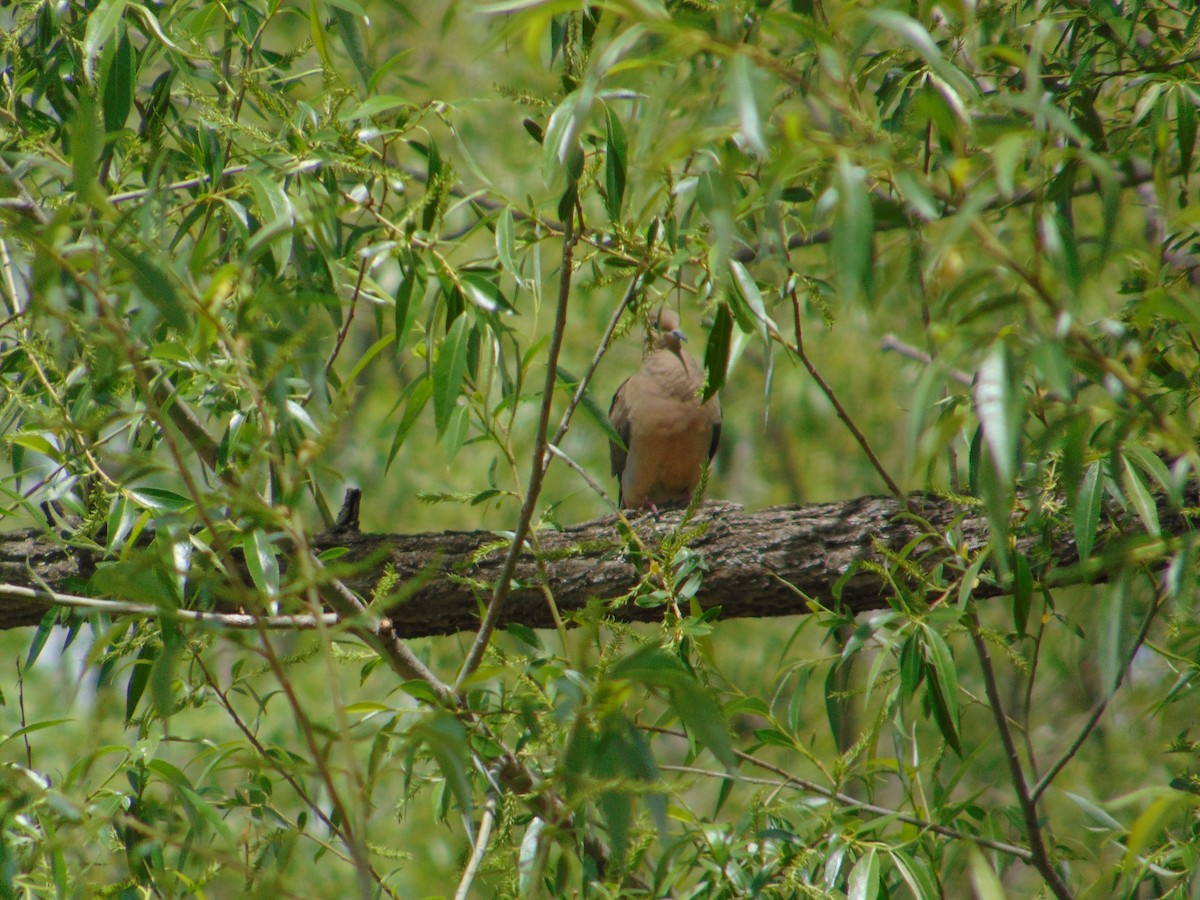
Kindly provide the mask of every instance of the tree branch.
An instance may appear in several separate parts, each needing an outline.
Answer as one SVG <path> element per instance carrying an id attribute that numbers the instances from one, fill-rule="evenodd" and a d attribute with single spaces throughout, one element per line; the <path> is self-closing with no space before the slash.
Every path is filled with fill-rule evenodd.
<path id="1" fill-rule="evenodd" d="M 710 567 L 698 598 L 702 608 L 721 607 L 723 618 L 799 615 L 813 612 L 813 600 L 854 613 L 887 606 L 879 567 L 887 564 L 886 551 L 898 551 L 933 528 L 925 546 L 939 555 L 974 554 L 988 542 L 988 526 L 982 510 L 947 498 L 918 493 L 907 496 L 911 516 L 897 497 L 863 497 L 835 503 L 783 506 L 750 513 L 731 503 L 705 502 L 689 526 L 701 531 L 689 544 Z M 439 532 L 413 535 L 328 532 L 314 536 L 311 544 L 317 553 L 339 546 L 347 552 L 315 576 L 330 582 L 322 595 L 339 594 L 345 602 L 335 611 L 345 618 L 365 611 L 354 595 L 370 597 L 388 563 L 402 579 L 398 594 L 371 604 L 368 617 L 386 617 L 365 628 L 378 643 L 479 629 L 480 607 L 501 575 L 508 545 L 491 532 Z M 627 555 L 613 516 L 558 530 L 540 531 L 538 555 L 527 547 L 513 559 L 512 588 L 496 627 L 518 622 L 534 629 L 555 627 L 540 586 L 539 558 L 564 618 L 627 595 L 642 579 L 634 559 Z M 1101 535 L 1092 558 L 1080 564 L 1070 529 L 1020 539 L 1016 548 L 1030 559 L 1042 560 L 1036 577 L 1055 586 L 1099 580 L 1132 557 L 1150 563 L 1171 553 L 1170 542 L 1132 533 L 1112 529 Z M 96 565 L 46 528 L 0 534 L 0 584 L 75 594 Z M 0 629 L 37 624 L 45 616 L 47 600 L 8 594 L 0 596 Z M 681 510 L 632 518 L 639 538 L 649 547 L 659 546 L 681 522 Z M 660 621 L 662 610 L 625 603 L 608 611 L 618 621 Z M 1186 517 L 1163 507 L 1159 512 L 1164 535 L 1192 530 Z M 972 592 L 980 598 L 1008 593 L 1005 585 L 984 580 Z M 238 614 L 236 606 L 217 611 Z"/>

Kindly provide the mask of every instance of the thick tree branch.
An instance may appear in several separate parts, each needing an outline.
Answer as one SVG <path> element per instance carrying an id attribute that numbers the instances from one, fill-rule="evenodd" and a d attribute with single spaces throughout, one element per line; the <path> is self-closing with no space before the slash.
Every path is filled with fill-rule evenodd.
<path id="1" fill-rule="evenodd" d="M 723 617 L 770 617 L 812 612 L 812 601 L 843 608 L 852 613 L 886 606 L 882 579 L 874 567 L 886 563 L 881 549 L 898 550 L 930 529 L 929 550 L 972 554 L 985 546 L 988 534 L 983 512 L 928 493 L 909 495 L 910 514 L 894 497 L 864 497 L 836 503 L 776 507 L 752 513 L 728 503 L 706 502 L 688 528 L 702 529 L 688 544 L 702 555 L 709 569 L 699 599 L 703 607 L 721 606 Z M 322 534 L 313 539 L 318 550 L 344 546 L 348 550 L 326 573 L 363 597 L 370 597 L 388 563 L 408 585 L 404 599 L 373 604 L 370 611 L 384 619 L 389 639 L 450 634 L 479 628 L 481 611 L 502 571 L 509 544 L 492 532 L 441 532 L 425 534 Z M 541 559 L 562 614 L 567 617 L 592 604 L 621 600 L 642 580 L 634 560 L 626 553 L 613 516 L 538 535 Z M 89 575 L 89 562 L 41 529 L 0 534 L 0 583 L 76 594 Z M 1023 540 L 1018 546 L 1029 558 L 1045 562 L 1039 569 L 1047 583 L 1058 585 L 1103 578 L 1107 558 L 1166 556 L 1169 541 L 1155 545 L 1113 532 L 1087 564 L 1079 565 L 1072 535 L 1067 533 Z M 533 628 L 555 627 L 539 584 L 538 560 L 527 550 L 516 563 L 511 592 L 498 625 L 520 623 Z M 9 594 L 0 596 L 0 629 L 37 624 L 47 611 L 47 599 Z M 649 547 L 660 543 L 680 521 L 680 511 L 635 519 L 636 528 Z M 609 611 L 616 620 L 661 620 L 662 610 L 622 602 Z M 1164 535 L 1191 530 L 1184 516 L 1161 510 Z M 1004 586 L 983 582 L 973 590 L 976 597 L 1004 594 Z"/>

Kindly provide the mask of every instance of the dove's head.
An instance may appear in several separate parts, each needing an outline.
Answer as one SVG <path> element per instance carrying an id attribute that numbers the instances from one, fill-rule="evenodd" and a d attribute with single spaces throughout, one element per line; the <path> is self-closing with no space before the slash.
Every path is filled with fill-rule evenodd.
<path id="1" fill-rule="evenodd" d="M 688 339 L 680 329 L 679 316 L 673 311 L 665 308 L 660 310 L 654 322 L 653 346 L 657 349 L 668 349 L 678 353 L 682 344 Z"/>

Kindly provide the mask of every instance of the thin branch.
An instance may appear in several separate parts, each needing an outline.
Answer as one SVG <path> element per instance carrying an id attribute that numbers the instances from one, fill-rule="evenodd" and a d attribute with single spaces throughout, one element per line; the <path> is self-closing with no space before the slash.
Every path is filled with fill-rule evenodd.
<path id="1" fill-rule="evenodd" d="M 590 363 L 588 368 L 582 376 L 553 436 L 548 443 L 558 445 L 567 432 L 573 414 L 586 392 L 591 380 L 610 345 L 612 337 L 625 311 L 632 301 L 641 285 L 644 273 L 639 271 L 632 279 L 620 302 L 612 315 Z M 544 463 L 549 466 L 549 458 Z"/>
<path id="2" fill-rule="evenodd" d="M 465 900 L 469 895 L 471 886 L 485 857 L 496 815 L 498 803 L 498 797 L 495 791 L 489 791 L 476 839 L 473 845 L 470 857 L 454 896 L 455 900 Z"/>
<path id="3" fill-rule="evenodd" d="M 221 688 L 214 675 L 198 653 L 194 658 L 217 700 L 263 762 L 285 780 L 301 800 L 326 827 L 345 844 L 346 840 L 339 827 L 310 795 L 290 770 L 280 764 L 279 754 L 269 753 L 230 701 L 227 692 Z M 318 839 L 309 828 L 305 833 L 322 847 L 346 862 L 352 862 L 351 858 L 343 853 L 334 845 Z"/>
<path id="4" fill-rule="evenodd" d="M 547 453 L 549 419 L 557 376 L 558 361 L 566 325 L 568 302 L 570 298 L 574 248 L 577 238 L 573 228 L 574 213 L 569 209 L 564 226 L 562 256 L 555 325 L 548 351 L 546 375 L 534 446 L 529 483 L 510 548 L 496 582 L 492 597 L 474 642 L 463 664 L 454 686 L 457 693 L 480 665 L 492 635 L 499 622 L 503 605 L 511 590 L 511 579 L 519 558 L 523 551 L 547 468 L 544 457 Z"/>
<path id="5" fill-rule="evenodd" d="M 40 225 L 45 226 L 49 224 L 50 218 L 31 194 L 21 179 L 17 177 L 12 168 L 4 158 L 0 156 L 0 174 L 6 177 L 13 186 L 18 195 L 17 201 L 14 205 L 21 211 L 28 214 Z"/>
<path id="6" fill-rule="evenodd" d="M 979 846 L 1009 855 L 1027 862 L 1031 861 L 1032 855 L 1028 849 L 977 835 L 965 833 L 950 827 L 931 822 L 888 808 L 861 801 L 843 793 L 824 788 L 810 781 L 790 775 L 778 768 L 746 754 L 737 753 L 744 760 L 780 775 L 780 780 L 755 777 L 729 772 L 709 770 L 697 767 L 660 763 L 658 767 L 664 770 L 772 787 L 779 789 L 790 788 L 808 791 L 853 809 L 895 819 L 900 822 L 953 839 L 972 842 Z M 680 732 L 668 732 L 664 731 L 686 737 Z"/>
<path id="7" fill-rule="evenodd" d="M 998 194 L 978 208 L 979 213 L 1024 206 L 1045 199 L 1040 186 L 1008 197 Z M 829 243 L 833 236 L 832 228 L 823 228 L 815 231 L 793 235 L 787 242 L 786 247 L 788 251 Z M 1127 189 L 1153 180 L 1154 172 L 1150 166 L 1134 161 L 1129 166 L 1129 173 L 1116 176 L 1117 187 Z M 922 220 L 906 216 L 897 216 L 876 222 L 873 234 L 904 228 L 911 228 Z M 1096 179 L 1085 179 L 1073 185 L 1069 195 L 1074 198 L 1096 193 L 1100 190 Z M 762 251 L 762 247 L 743 247 L 733 253 L 733 258 L 744 263 L 753 262 Z M 940 215 L 931 222 L 949 220 L 963 211 L 947 199 Z M 894 202 L 894 198 L 884 197 L 884 199 Z"/>
<path id="8" fill-rule="evenodd" d="M 1120 689 L 1131 666 L 1134 657 L 1145 641 L 1149 630 L 1163 603 L 1163 596 L 1161 592 L 1157 595 L 1143 622 L 1138 634 L 1130 647 L 1123 664 L 1111 689 L 1103 699 L 1094 707 L 1085 724 L 1071 745 L 1040 779 L 1029 793 L 1031 801 L 1036 803 L 1044 792 L 1061 771 L 1074 757 L 1102 718 L 1108 704 Z"/>
<path id="9" fill-rule="evenodd" d="M 327 379 L 332 372 L 335 363 L 339 355 L 354 320 L 363 282 L 368 264 L 368 259 L 364 255 L 361 259 L 355 287 L 350 300 L 349 309 L 337 334 L 334 347 L 325 365 L 325 374 Z"/>
<path id="10" fill-rule="evenodd" d="M 173 609 L 163 606 L 99 599 L 55 592 L 47 589 L 32 588 L 0 583 L 0 598 L 41 602 L 47 604 L 90 610 L 113 616 L 132 616 L 215 625 L 231 629 L 309 630 L 319 626 L 332 627 L 342 622 L 336 613 L 323 614 L 319 621 L 313 615 L 291 615 L 259 616 L 244 614 L 218 613 L 185 609 Z"/>
<path id="11" fill-rule="evenodd" d="M 112 194 L 107 199 L 112 203 L 117 204 L 144 199 L 154 193 L 179 191 L 199 187 L 213 180 L 208 174 L 161 185 Z M 245 173 L 250 167 L 244 164 L 231 166 L 222 170 L 216 178 L 222 181 L 230 176 Z"/>
<path id="12" fill-rule="evenodd" d="M 892 494 L 903 503 L 908 503 L 905 494 L 882 465 L 867 439 L 838 399 L 835 393 L 809 359 L 804 349 L 799 298 L 794 287 L 791 294 L 794 321 L 795 345 L 791 347 L 823 393 L 833 406 L 839 418 L 847 427 L 865 454 Z"/>
<path id="13" fill-rule="evenodd" d="M 893 352 L 928 366 L 934 365 L 933 357 L 928 353 L 905 342 L 895 335 L 889 333 L 884 335 L 880 345 L 882 350 Z M 974 378 L 968 373 L 958 369 L 951 368 L 945 372 L 952 380 L 968 388 L 973 386 Z"/>
<path id="14" fill-rule="evenodd" d="M 1072 895 L 1048 856 L 1036 804 L 1030 793 L 1008 720 L 1002 704 L 994 671 L 983 635 L 977 613 L 970 609 L 968 630 L 979 658 L 988 701 L 1002 743 L 1012 782 L 1022 813 L 1032 853 L 1031 864 L 1036 868 L 1058 900 L 1071 900 Z"/>

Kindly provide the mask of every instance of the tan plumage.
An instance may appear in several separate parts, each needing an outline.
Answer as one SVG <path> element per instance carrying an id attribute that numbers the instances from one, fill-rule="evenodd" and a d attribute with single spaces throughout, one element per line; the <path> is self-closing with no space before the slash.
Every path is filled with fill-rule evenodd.
<path id="1" fill-rule="evenodd" d="M 625 446 L 610 441 L 611 469 L 620 482 L 620 503 L 625 509 L 689 502 L 700 480 L 702 467 L 717 451 L 722 422 L 720 405 L 715 395 L 702 405 L 700 395 L 705 370 L 682 349 L 683 337 L 676 314 L 665 309 L 659 314 L 651 351 L 644 359 L 641 369 L 622 384 L 614 395 L 608 416 Z"/>

